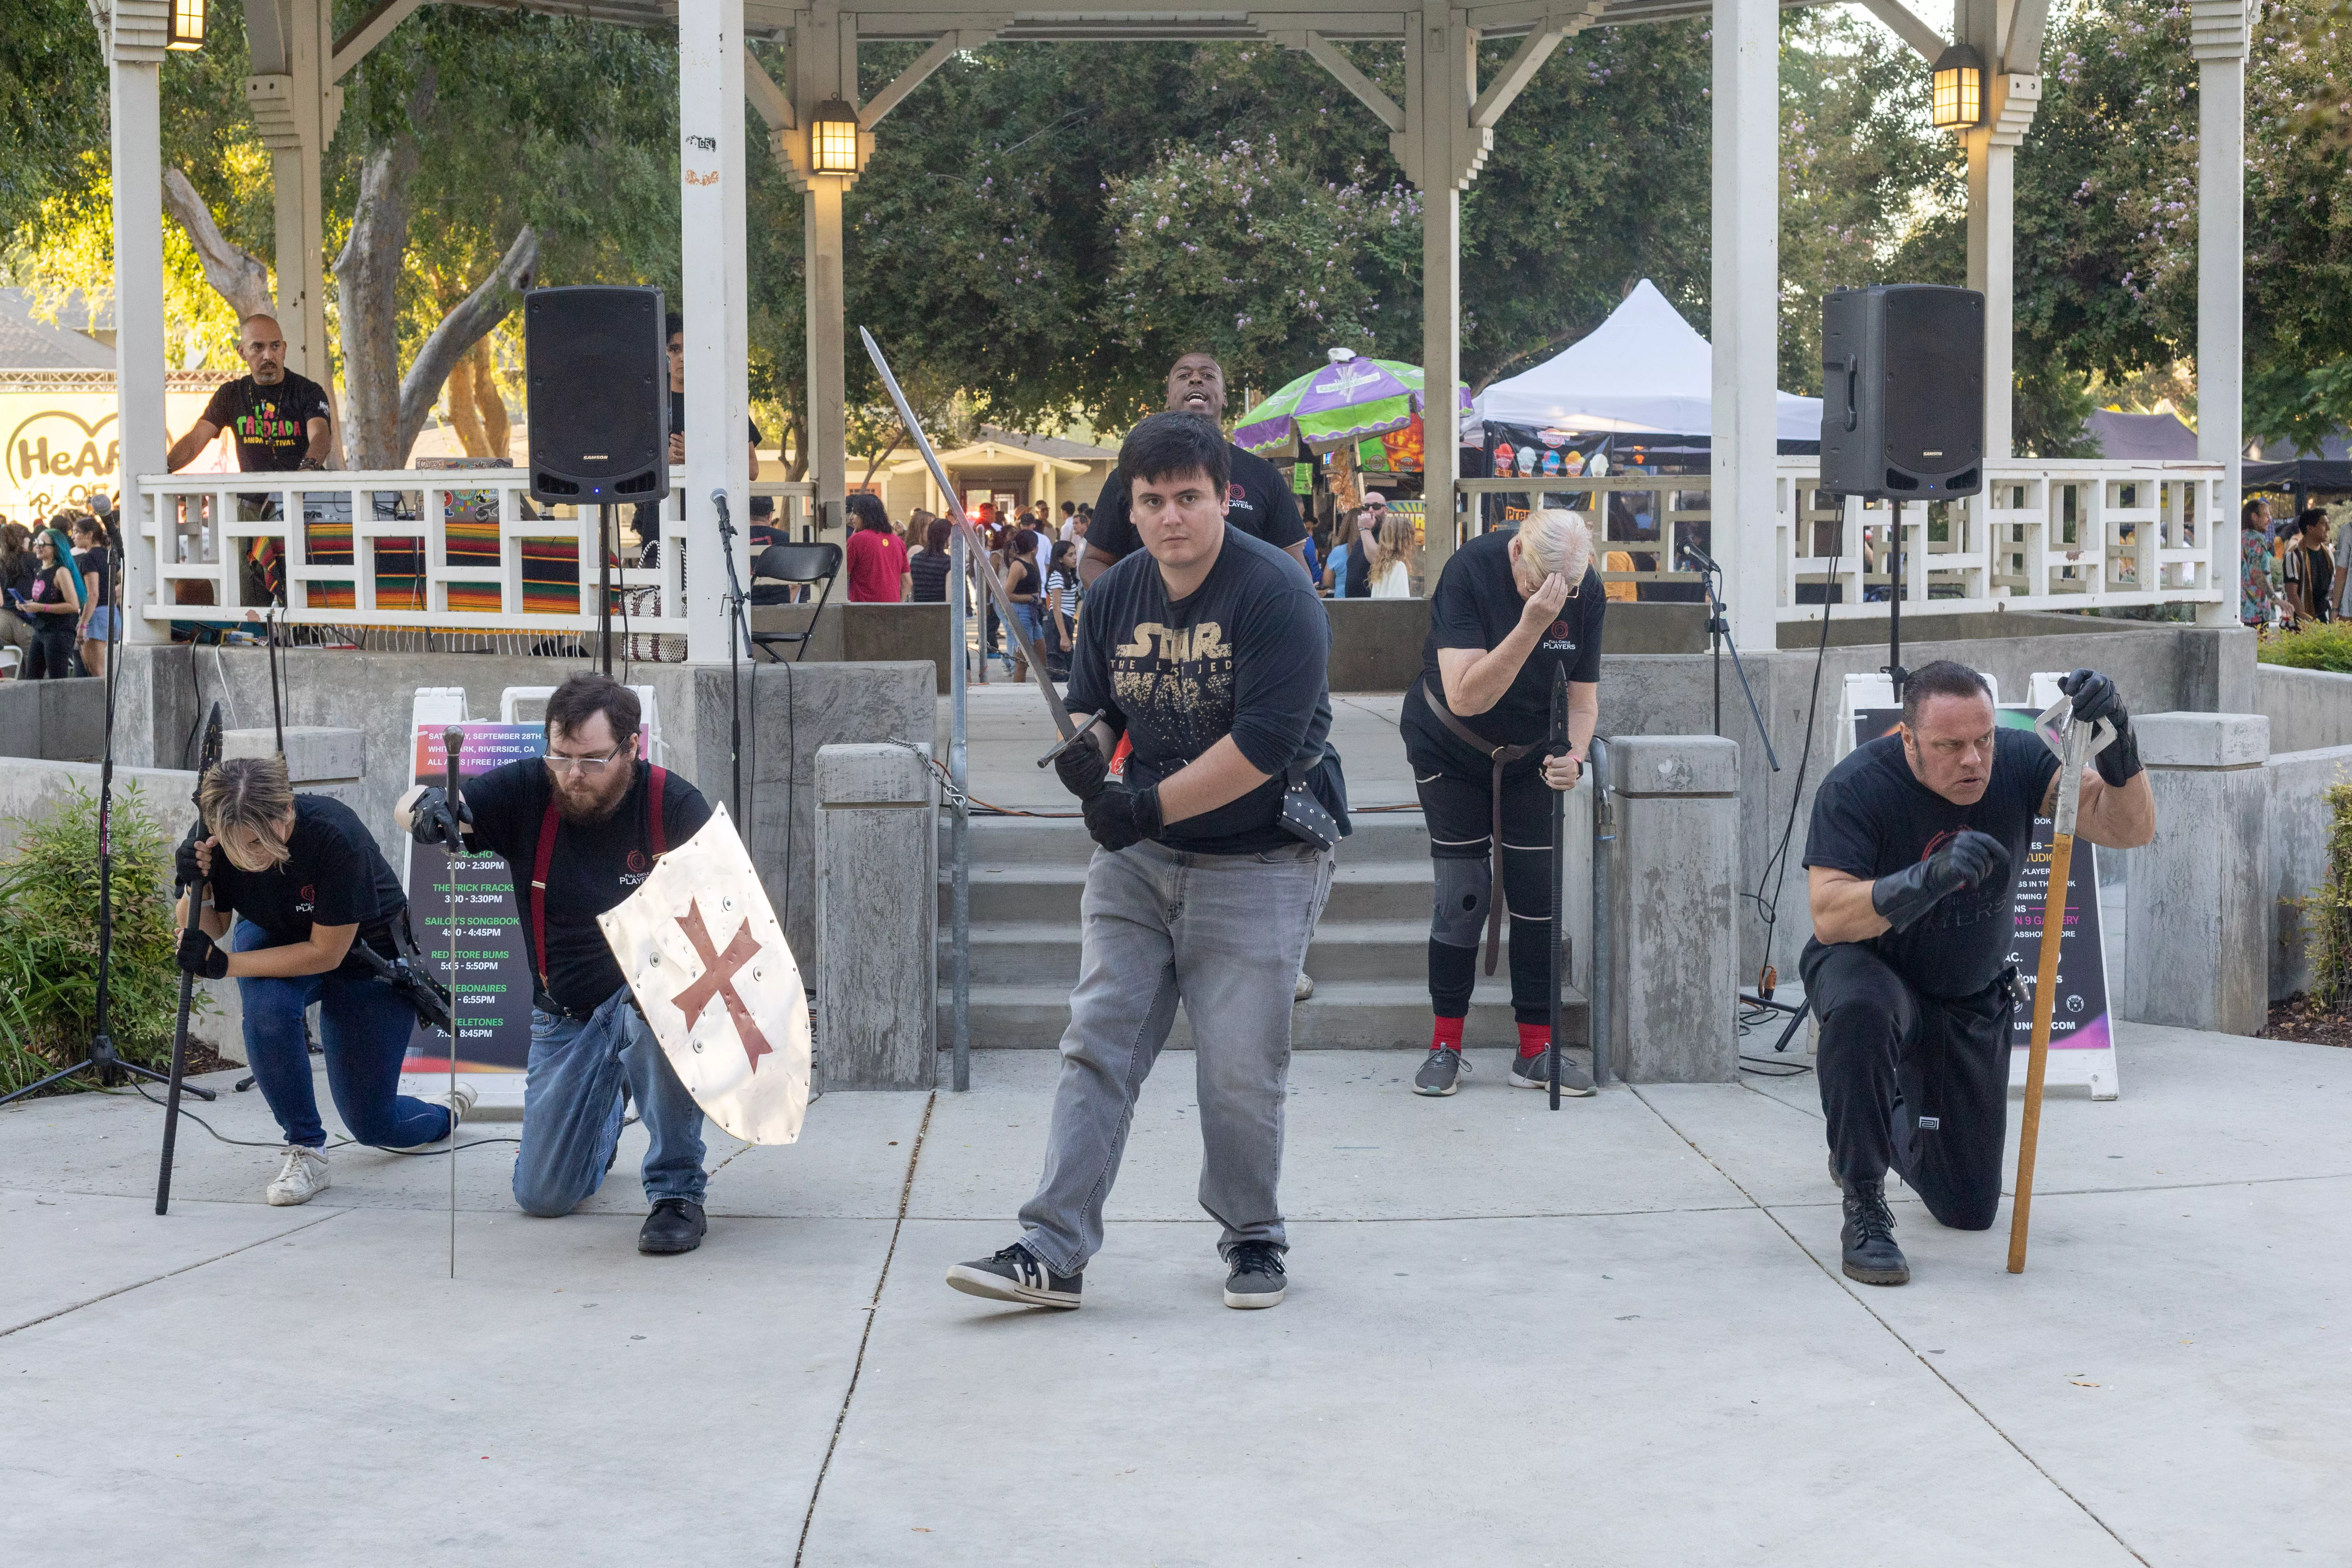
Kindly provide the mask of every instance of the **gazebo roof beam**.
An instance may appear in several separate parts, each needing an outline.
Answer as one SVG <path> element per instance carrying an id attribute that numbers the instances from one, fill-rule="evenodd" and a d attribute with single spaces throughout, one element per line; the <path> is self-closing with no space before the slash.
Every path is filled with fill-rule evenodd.
<path id="1" fill-rule="evenodd" d="M 1900 0 L 1861 0 L 1865 7 L 1932 66 L 1948 45 L 1930 24 L 1912 11 Z"/>
<path id="2" fill-rule="evenodd" d="M 338 81 L 355 68 L 373 48 L 422 4 L 422 0 L 380 0 L 349 30 L 334 40 L 326 78 L 330 83 Z"/>
<path id="3" fill-rule="evenodd" d="M 1582 4 L 1556 10 L 1530 31 L 1513 58 L 1481 93 L 1471 112 L 1470 123 L 1477 129 L 1492 129 L 1565 37 L 1587 26 L 1601 8 L 1603 0 L 1585 0 Z"/>

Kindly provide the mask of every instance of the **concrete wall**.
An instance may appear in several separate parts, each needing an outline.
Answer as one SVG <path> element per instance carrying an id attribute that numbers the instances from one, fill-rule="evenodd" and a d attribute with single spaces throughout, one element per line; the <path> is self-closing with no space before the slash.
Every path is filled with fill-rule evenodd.
<path id="1" fill-rule="evenodd" d="M 1814 793 L 1840 753 L 1835 731 L 1846 674 L 1877 672 L 1885 663 L 1885 622 L 1832 621 L 1831 644 L 1821 659 L 1820 700 L 1809 751 L 1802 746 L 1817 659 L 1812 647 L 1743 653 L 1743 663 L 1780 756 L 1780 772 L 1769 769 L 1728 656 L 1723 660 L 1722 734 L 1741 746 L 1740 888 L 1744 896 L 1758 892 L 1759 873 L 1796 809 L 1769 957 L 1785 979 L 1793 979 L 1797 956 L 1811 932 L 1802 855 Z M 1994 676 L 2004 700 L 2023 700 L 2032 673 L 2093 665 L 2115 678 L 2134 712 L 2222 710 L 2231 692 L 2252 696 L 2253 634 L 2245 629 L 2068 616 L 1988 615 L 1963 618 L 2011 635 L 1963 640 L 1913 640 L 1906 623 L 1903 661 L 1914 669 L 1936 658 L 1954 658 Z M 1601 729 L 1603 734 L 1708 734 L 1714 730 L 1710 659 L 1697 655 L 1606 655 L 1602 668 Z M 1753 899 L 1743 896 L 1738 905 L 1743 983 L 1752 983 L 1766 955 L 1766 924 Z M 1939 617 L 1918 626 L 1922 632 L 1953 630 Z M 1864 630 L 1874 640 L 1843 640 Z"/>
<path id="2" fill-rule="evenodd" d="M 922 660 L 936 664 L 936 691 L 943 696 L 949 689 L 950 616 L 947 604 L 849 604 L 835 598 L 816 616 L 815 630 L 801 662 L 839 662 L 878 663 Z M 808 627 L 815 610 L 806 605 L 752 605 L 748 614 L 753 633 L 797 633 Z M 796 649 L 787 645 L 773 648 L 778 658 L 792 659 Z"/>
<path id="3" fill-rule="evenodd" d="M 55 761 L 97 761 L 102 756 L 104 730 L 104 681 L 88 677 L 52 680 L 0 680 L 0 756 L 38 758 Z"/>
<path id="4" fill-rule="evenodd" d="M 2301 904 L 2328 876 L 2328 842 L 2333 827 L 2332 814 L 2324 797 L 2326 790 L 2338 783 L 2352 783 L 2352 744 L 2273 754 L 2264 766 L 2271 786 L 2266 830 L 2271 901 L 2268 976 L 2268 997 L 2274 1002 L 2306 991 L 2313 979 L 2308 947 L 2314 922 Z"/>
<path id="5" fill-rule="evenodd" d="M 2352 675 L 2257 663 L 2254 673 L 2254 701 L 2251 710 L 2270 718 L 2274 746 L 2300 751 L 2352 745 Z"/>
<path id="6" fill-rule="evenodd" d="M 824 743 L 902 738 L 929 746 L 935 721 L 934 674 L 927 663 L 834 664 L 744 666 L 742 671 L 746 840 L 796 954 L 813 952 L 813 773 L 815 751 Z M 367 765 L 354 805 L 389 858 L 404 853 L 390 819 L 390 805 L 407 785 L 413 696 L 419 686 L 463 686 L 473 715 L 495 719 L 503 688 L 551 685 L 581 666 L 571 660 L 470 654 L 417 654 L 299 648 L 281 651 L 286 724 L 352 728 L 363 731 Z M 118 725 L 119 760 L 143 767 L 190 763 L 202 715 L 219 699 L 229 728 L 269 724 L 270 697 L 266 649 L 126 647 Z M 655 689 L 667 765 L 718 802 L 730 795 L 729 673 L 726 666 L 639 665 L 625 679 Z"/>

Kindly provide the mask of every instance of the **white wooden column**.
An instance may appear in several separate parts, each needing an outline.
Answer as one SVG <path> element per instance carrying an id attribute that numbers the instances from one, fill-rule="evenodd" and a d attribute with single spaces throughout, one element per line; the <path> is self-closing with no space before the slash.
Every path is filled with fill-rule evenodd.
<path id="1" fill-rule="evenodd" d="M 279 321 L 287 345 L 287 367 L 331 389 L 333 384 L 325 310 L 322 162 L 339 118 L 341 94 L 327 76 L 332 46 L 330 0 L 245 0 L 252 72 L 245 83 L 248 108 L 260 138 L 271 154 L 275 228 L 274 269 Z"/>
<path id="2" fill-rule="evenodd" d="M 1417 16 L 1407 12 L 1407 94 L 1402 132 L 1391 138 L 1403 166 L 1421 192 L 1423 216 L 1424 421 L 1424 592 L 1431 591 L 1455 547 L 1454 489 L 1459 468 L 1455 404 L 1460 375 L 1460 199 L 1492 143 L 1492 131 L 1473 130 L 1470 112 L 1475 97 L 1477 33 L 1467 26 L 1462 10 L 1430 3 Z"/>
<path id="3" fill-rule="evenodd" d="M 2248 21 L 2242 0 L 2192 0 L 2192 50 L 2200 65 L 2198 447 L 2200 458 L 2224 464 L 2226 475 L 2218 519 L 2199 521 L 2212 552 L 2213 571 L 2225 595 L 2221 604 L 2200 606 L 2200 623 L 2235 626 L 2239 620 L 2238 522 L 2243 455 L 2242 409 L 2243 102 Z"/>
<path id="4" fill-rule="evenodd" d="M 730 631 L 724 599 L 728 584 L 711 494 L 723 488 L 735 526 L 736 571 L 748 580 L 749 479 L 745 437 L 748 405 L 743 0 L 682 0 L 679 7 L 681 182 L 681 307 L 686 363 L 686 427 L 687 608 L 690 661 L 722 661 L 728 657 Z"/>
<path id="5" fill-rule="evenodd" d="M 1751 650 L 1769 650 L 1776 644 L 1775 486 L 1777 378 L 1779 136 L 1778 95 L 1778 9 L 1773 0 L 1715 0 L 1713 14 L 1711 325 L 1712 362 L 1710 456 L 1713 555 L 1724 566 L 1727 609 L 1736 642 Z"/>
<path id="6" fill-rule="evenodd" d="M 846 493 L 845 356 L 846 343 L 843 204 L 851 179 L 809 173 L 804 175 L 803 208 L 807 426 L 810 457 L 809 472 L 825 522 L 846 527 L 841 504 Z M 856 103 L 856 16 L 822 5 L 803 16 L 796 26 L 793 58 L 793 95 L 803 128 L 828 99 Z"/>
<path id="7" fill-rule="evenodd" d="M 167 0 L 115 0 L 110 29 L 102 31 L 110 62 L 110 139 L 120 483 L 126 550 L 121 595 L 126 642 L 153 643 L 168 640 L 168 625 L 145 619 L 142 610 L 154 596 L 157 564 L 149 507 L 140 497 L 136 479 L 165 469 L 165 340 L 160 124 L 160 69 L 168 25 Z"/>

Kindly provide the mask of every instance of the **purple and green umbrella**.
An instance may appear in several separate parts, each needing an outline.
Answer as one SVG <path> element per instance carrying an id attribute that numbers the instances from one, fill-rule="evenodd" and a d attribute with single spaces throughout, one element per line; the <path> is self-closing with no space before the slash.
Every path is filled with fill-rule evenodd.
<path id="1" fill-rule="evenodd" d="M 1236 445 L 1264 457 L 1291 450 L 1294 442 L 1303 441 L 1312 449 L 1327 449 L 1407 429 L 1424 406 L 1424 375 L 1421 367 L 1402 363 L 1348 355 L 1288 384 L 1244 415 L 1232 437 Z M 1459 409 L 1471 406 L 1466 387 L 1457 389 Z"/>

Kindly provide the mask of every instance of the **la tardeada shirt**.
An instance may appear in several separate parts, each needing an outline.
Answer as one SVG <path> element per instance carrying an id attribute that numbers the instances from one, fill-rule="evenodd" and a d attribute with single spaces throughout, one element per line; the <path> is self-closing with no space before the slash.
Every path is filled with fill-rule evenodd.
<path id="1" fill-rule="evenodd" d="M 1284 551 L 1307 538 L 1294 495 L 1273 463 L 1229 442 L 1231 466 L 1226 521 L 1232 527 Z M 1116 467 L 1097 500 L 1094 521 L 1086 538 L 1090 551 L 1124 557 L 1141 552 L 1141 541 L 1129 514 L 1131 493 L 1129 479 Z"/>
<path id="2" fill-rule="evenodd" d="M 2017 878 L 2024 868 L 2033 821 L 2060 763 L 2031 731 L 2005 728 L 1996 731 L 1994 761 L 1984 796 L 1971 805 L 1957 805 L 1919 783 L 1904 753 L 1901 735 L 1883 736 L 1854 750 L 1824 778 L 1816 795 L 1803 861 L 1869 880 L 1898 871 L 1945 847 L 1965 828 L 2000 838 L 2010 856 L 2010 874 L 1996 884 L 1958 890 L 1946 897 L 1905 932 L 1885 932 L 1865 942 L 1920 994 L 1939 999 L 1972 995 L 1989 987 L 2008 965 L 2013 932 L 2012 903 Z"/>
<path id="3" fill-rule="evenodd" d="M 1491 757 L 1454 737 L 1433 713 L 1423 686 L 1444 698 L 1437 654 L 1444 648 L 1493 649 L 1517 627 L 1526 606 L 1513 581 L 1507 547 L 1515 531 L 1490 531 L 1470 541 L 1448 561 L 1431 600 L 1430 630 L 1423 649 L 1423 678 L 1407 695 L 1399 718 L 1410 759 L 1418 769 L 1440 768 L 1485 779 L 1492 770 Z M 1471 730 L 1497 746 L 1541 742 L 1549 732 L 1553 670 L 1563 668 L 1570 682 L 1598 683 L 1606 599 L 1597 571 L 1591 566 L 1495 706 L 1481 714 L 1459 716 Z M 1540 755 L 1531 754 L 1507 768 L 1507 777 L 1540 768 Z"/>
<path id="4" fill-rule="evenodd" d="M 560 819 L 544 900 L 547 951 L 543 965 L 548 993 L 566 1008 L 585 1013 L 603 1004 L 626 983 L 594 918 L 618 904 L 645 881 L 653 865 L 648 765 L 640 760 L 634 784 L 611 816 L 592 826 Z M 468 837 L 475 847 L 495 851 L 508 861 L 534 975 L 542 969 L 529 919 L 533 866 L 553 787 L 543 761 L 522 758 L 462 782 L 462 795 L 474 818 Z M 667 846 L 678 846 L 709 821 L 712 809 L 695 786 L 673 772 L 664 781 L 663 818 Z"/>
<path id="5" fill-rule="evenodd" d="M 341 802 L 320 795 L 295 795 L 296 825 L 288 841 L 289 859 L 270 870 L 256 873 L 238 869 L 217 846 L 212 855 L 211 892 L 216 910 L 234 912 L 268 933 L 268 946 L 285 946 L 309 941 L 314 925 L 359 927 L 353 942 L 367 942 L 380 956 L 393 953 L 388 927 L 406 905 L 399 880 L 355 813 Z M 355 952 L 347 954 L 339 971 L 371 973 Z"/>
<path id="6" fill-rule="evenodd" d="M 1122 559 L 1097 579 L 1080 618 L 1065 703 L 1074 715 L 1100 711 L 1132 740 L 1127 782 L 1139 787 L 1161 783 L 1229 734 L 1252 766 L 1271 775 L 1264 784 L 1215 810 L 1166 826 L 1159 840 L 1174 848 L 1217 855 L 1255 853 L 1300 843 L 1278 823 L 1286 776 L 1294 762 L 1307 766 L 1307 785 L 1345 830 L 1345 784 L 1328 739 L 1332 720 L 1326 679 L 1330 629 L 1323 605 L 1293 558 L 1230 524 L 1208 576 L 1189 598 L 1170 601 L 1158 563 L 1141 549 Z"/>
<path id="7" fill-rule="evenodd" d="M 308 448 L 307 423 L 313 418 L 332 418 L 328 395 L 319 384 L 290 371 L 276 385 L 262 386 L 249 374 L 224 384 L 215 390 L 202 416 L 205 421 L 232 433 L 241 471 L 292 471 L 298 468 Z"/>

